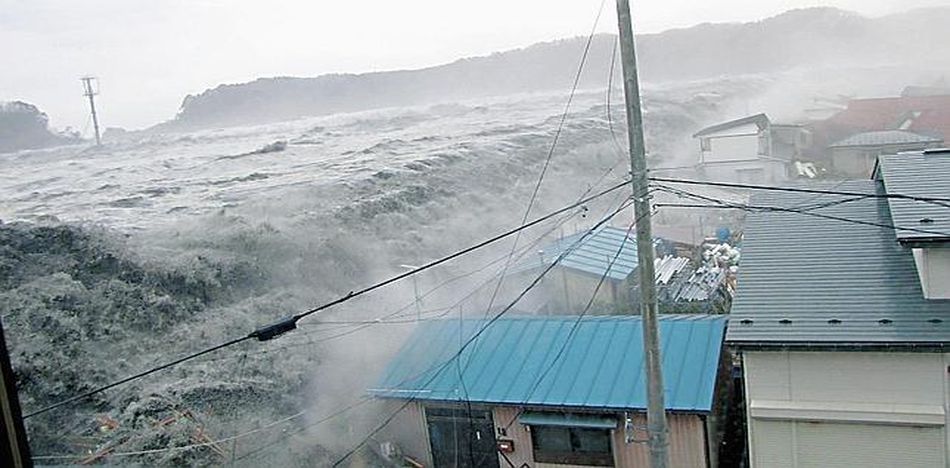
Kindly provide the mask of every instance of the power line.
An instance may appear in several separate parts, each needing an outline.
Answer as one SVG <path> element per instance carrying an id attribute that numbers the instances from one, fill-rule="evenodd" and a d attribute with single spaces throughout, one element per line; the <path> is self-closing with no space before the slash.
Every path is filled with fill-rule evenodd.
<path id="1" fill-rule="evenodd" d="M 950 198 L 916 196 L 894 193 L 872 193 L 832 190 L 827 190 L 793 187 L 771 186 L 722 182 L 702 181 L 687 179 L 666 178 L 656 177 L 650 177 L 649 180 L 653 182 L 660 182 L 732 188 L 772 191 L 778 191 L 817 194 L 852 196 L 872 198 L 895 199 L 901 199 L 934 204 L 941 206 L 950 208 Z"/>
<path id="2" fill-rule="evenodd" d="M 900 230 L 934 235 L 945 236 L 949 233 L 922 229 L 897 226 L 890 224 L 859 220 L 801 209 L 771 206 L 762 206 L 732 203 L 719 199 L 681 190 L 675 190 L 687 198 L 693 198 L 718 204 L 716 205 L 710 205 L 688 206 L 694 208 L 698 207 L 709 208 L 733 208 L 748 211 L 785 212 L 790 213 L 794 213 L 855 224 L 883 228 L 896 231 Z M 684 204 L 656 204 L 660 206 L 676 207 Z M 871 198 L 873 197 L 865 197 L 866 194 L 859 197 Z M 853 198 L 845 201 L 855 201 Z"/>
<path id="3" fill-rule="evenodd" d="M 89 397 L 121 385 L 157 372 L 170 368 L 187 361 L 242 342 L 252 338 L 252 334 L 247 336 L 240 337 L 186 356 L 139 373 L 127 377 L 119 380 L 58 402 L 27 414 L 23 416 L 24 420 L 32 417 Z"/>
<path id="4" fill-rule="evenodd" d="M 511 310 L 529 292 L 565 257 L 575 249 L 587 236 L 606 223 L 624 209 L 631 205 L 631 201 L 627 200 L 611 214 L 598 222 L 583 235 L 578 238 L 569 248 L 565 250 L 549 265 L 507 306 L 489 320 L 458 349 L 448 360 L 441 364 L 428 380 L 421 387 L 429 385 L 449 364 L 460 357 L 466 348 L 476 341 L 479 336 Z M 349 450 L 341 457 L 334 462 L 332 466 L 337 466 L 351 456 L 392 421 L 403 410 L 418 399 L 418 395 L 411 395 L 397 410 L 390 414 L 387 418 L 356 445 Z"/>
<path id="5" fill-rule="evenodd" d="M 346 295 L 317 307 L 255 330 L 248 334 L 185 356 L 175 360 L 66 399 L 24 415 L 25 419 L 53 410 L 124 384 L 172 367 L 182 363 L 251 339 L 267 341 L 280 336 L 296 328 L 298 321 L 309 316 L 396 282 L 410 276 L 450 261 L 508 237 L 626 186 L 628 182 L 623 182 L 536 219 L 471 246 L 421 266 L 359 290 L 350 292 Z"/>
<path id="6" fill-rule="evenodd" d="M 927 234 L 933 234 L 943 236 L 949 235 L 945 232 L 933 231 L 902 227 L 881 223 L 870 222 L 801 210 L 780 207 L 733 204 L 700 204 L 678 203 L 658 203 L 654 205 L 660 207 L 687 208 L 737 209 L 750 212 L 783 212 L 794 213 L 832 220 L 861 225 L 883 228 L 893 230 L 903 230 Z"/>
<path id="7" fill-rule="evenodd" d="M 465 346 L 471 345 L 471 340 L 467 343 L 460 343 L 460 350 L 452 358 L 441 364 L 429 368 L 417 374 L 406 379 L 404 383 L 425 374 L 435 369 L 437 369 L 433 375 L 433 379 L 449 364 L 453 361 L 458 362 L 458 358 Z M 235 460 L 242 460 L 259 453 L 278 444 L 283 439 L 278 439 L 278 440 L 240 456 Z M 625 203 L 598 224 L 591 228 L 591 232 L 602 224 L 615 216 L 627 206 L 629 206 L 629 203 Z M 367 438 L 362 441 L 353 451 L 357 450 L 378 432 L 388 423 L 388 421 L 376 431 Z M 393 414 L 393 418 L 414 400 L 415 402 L 415 396 L 411 400 L 401 407 Z M 355 405 L 351 405 L 342 411 L 346 411 L 360 404 L 365 403 L 369 399 L 363 399 Z M 317 424 L 313 424 L 304 427 L 296 432 L 304 432 Z M 514 306 L 524 295 L 524 292 L 510 305 L 508 309 Z M 573 250 L 579 244 L 579 240 L 567 250 L 565 254 Z M 538 281 L 550 270 L 550 268 L 546 270 L 539 276 Z M 559 262 L 561 257 L 559 257 L 552 265 L 552 267 Z M 525 293 L 529 290 L 534 287 L 534 283 L 526 289 Z M 369 323 L 365 326 L 370 326 L 377 323 Z M 485 326 L 479 333 L 485 329 L 488 325 Z M 507 308 L 506 310 L 501 313 L 507 313 Z M 452 308 L 448 309 L 452 311 Z M 354 332 L 358 330 L 353 330 Z"/>
<path id="8" fill-rule="evenodd" d="M 786 209 L 795 209 L 805 211 L 811 211 L 863 200 L 870 198 L 869 196 L 857 196 L 838 199 L 820 203 L 807 203 L 808 201 L 819 199 L 822 195 L 814 195 L 804 202 L 795 204 L 794 206 L 786 207 Z M 657 190 L 676 195 L 683 198 L 694 198 L 721 204 L 732 203 L 719 199 L 698 194 L 684 190 L 660 184 L 652 184 Z"/>
<path id="9" fill-rule="evenodd" d="M 351 335 L 375 325 L 416 323 L 441 319 L 460 306 L 494 280 L 497 274 L 479 285 L 456 302 L 446 307 L 425 311 L 424 314 L 437 313 L 431 317 L 421 317 L 398 320 L 387 320 L 394 317 L 407 317 L 408 314 L 399 315 L 400 313 L 412 307 L 414 300 L 408 303 L 396 311 L 374 319 L 346 321 L 321 321 L 311 325 L 317 326 L 325 324 L 338 325 L 329 330 L 338 330 L 352 326 L 356 327 L 347 331 L 319 338 L 321 343 Z M 482 271 L 506 258 L 506 254 L 499 257 L 480 268 L 454 277 L 444 281 L 423 294 L 422 298 L 427 297 L 447 284 Z M 561 219 L 547 231 L 534 240 L 531 244 L 524 246 L 515 260 L 518 260 L 531 251 L 532 247 L 536 245 L 561 225 L 577 215 L 577 211 Z M 267 354 L 287 349 L 313 345 L 312 338 L 304 343 L 289 344 L 275 348 L 267 349 L 245 354 L 252 355 Z M 234 359 L 236 356 L 226 356 L 200 361 L 207 362 Z M 314 332 L 302 332 L 305 336 L 309 336 L 313 333 L 328 331 L 327 327 Z"/>
<path id="10" fill-rule="evenodd" d="M 622 252 L 626 244 L 635 225 L 644 216 L 639 216 L 628 228 L 615 255 L 610 260 L 607 267 L 595 287 L 587 303 L 582 311 L 573 323 L 566 338 L 559 348 L 553 359 L 539 375 L 521 404 L 522 407 L 527 404 L 541 383 L 559 360 L 573 339 L 580 324 L 583 319 L 591 309 L 596 298 L 609 273 Z M 511 426 L 523 412 L 523 408 L 515 414 L 504 427 L 507 431 Z M 547 352 L 545 358 L 541 362 L 547 361 Z"/>
<path id="11" fill-rule="evenodd" d="M 586 41 L 584 49 L 576 71 L 570 92 L 550 146 L 537 181 L 535 185 L 522 219 L 522 224 L 526 223 L 537 197 L 556 148 L 579 84 L 589 53 L 590 49 L 606 0 L 601 0 L 591 31 Z M 486 316 L 489 314 L 499 291 L 504 281 L 505 275 L 510 264 L 510 258 L 514 253 L 520 239 L 520 233 L 514 239 L 508 261 L 506 261 L 502 274 L 497 283 L 490 298 L 486 311 Z"/>

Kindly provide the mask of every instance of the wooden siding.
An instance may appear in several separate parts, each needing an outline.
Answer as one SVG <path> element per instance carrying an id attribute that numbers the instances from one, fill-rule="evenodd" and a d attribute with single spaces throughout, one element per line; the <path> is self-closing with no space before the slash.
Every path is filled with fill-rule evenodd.
<path id="1" fill-rule="evenodd" d="M 707 467 L 706 444 L 704 422 L 701 416 L 689 414 L 668 414 L 670 432 L 669 443 L 671 467 Z M 494 412 L 494 419 L 496 427 L 496 438 L 514 440 L 515 452 L 506 455 L 513 465 L 519 467 L 525 463 L 534 468 L 585 468 L 582 466 L 534 463 L 530 431 L 516 421 L 519 408 L 509 407 L 495 407 Z M 625 443 L 623 429 L 614 430 L 612 442 L 615 464 L 617 468 L 629 468 L 649 466 L 649 450 L 646 443 Z M 646 423 L 644 414 L 636 414 L 633 422 L 635 427 L 644 427 Z M 636 440 L 646 439 L 646 433 L 642 429 L 635 431 Z M 511 427 L 506 429 L 506 436 L 499 431 L 515 418 Z M 501 466 L 510 466 L 504 459 L 500 458 Z M 622 416 L 617 414 L 619 428 Z"/>
<path id="2" fill-rule="evenodd" d="M 418 403 L 411 403 L 402 410 L 376 439 L 380 441 L 394 442 L 404 455 L 411 457 L 429 467 L 433 466 L 429 445 L 428 435 L 422 406 Z M 390 414 L 405 402 L 398 400 L 394 400 L 386 403 L 386 406 L 381 414 Z"/>

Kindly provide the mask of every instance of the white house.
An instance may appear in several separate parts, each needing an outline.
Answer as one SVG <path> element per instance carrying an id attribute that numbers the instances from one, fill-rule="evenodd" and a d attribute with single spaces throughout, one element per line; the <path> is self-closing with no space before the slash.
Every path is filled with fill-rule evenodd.
<path id="1" fill-rule="evenodd" d="M 693 135 L 700 143 L 699 168 L 709 179 L 764 183 L 787 180 L 791 163 L 801 156 L 802 149 L 808 144 L 808 134 L 801 126 L 773 124 L 764 113 L 751 116 L 707 127 Z"/>
<path id="2" fill-rule="evenodd" d="M 950 152 L 923 152 L 882 157 L 873 179 L 834 184 L 833 191 L 871 194 L 868 198 L 797 193 L 765 194 L 752 200 L 757 205 L 786 207 L 819 200 L 824 207 L 802 212 L 760 212 L 749 215 L 743 246 L 743 262 L 726 341 L 740 353 L 744 377 L 750 463 L 754 467 L 946 467 L 950 461 L 948 427 L 950 352 L 950 210 L 939 202 L 885 197 L 881 194 L 950 198 Z"/>

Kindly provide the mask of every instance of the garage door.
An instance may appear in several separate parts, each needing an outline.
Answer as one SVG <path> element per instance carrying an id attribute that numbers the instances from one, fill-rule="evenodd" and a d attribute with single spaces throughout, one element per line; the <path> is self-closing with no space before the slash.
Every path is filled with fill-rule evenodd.
<path id="1" fill-rule="evenodd" d="M 946 442 L 943 427 L 914 427 L 881 425 L 778 421 L 753 421 L 754 431 L 753 435 L 755 468 L 788 467 L 810 468 L 814 467 L 831 468 L 872 467 L 929 468 L 946 466 Z"/>

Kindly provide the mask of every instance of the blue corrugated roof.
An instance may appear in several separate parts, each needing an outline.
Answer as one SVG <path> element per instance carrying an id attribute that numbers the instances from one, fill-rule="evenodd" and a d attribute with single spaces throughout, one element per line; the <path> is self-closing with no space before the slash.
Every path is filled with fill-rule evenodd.
<path id="1" fill-rule="evenodd" d="M 459 369 L 451 359 L 461 344 L 485 325 L 485 320 L 447 320 L 422 323 L 389 365 L 378 385 L 369 391 L 379 397 L 445 401 L 460 401 L 467 391 L 468 401 L 480 403 L 602 409 L 641 409 L 646 407 L 641 320 L 639 316 L 583 317 L 571 339 L 570 332 L 578 317 L 567 316 L 521 316 L 501 319 L 489 326 L 476 342 L 466 348 L 460 358 L 463 387 L 460 383 Z M 725 316 L 697 315 L 661 315 L 660 329 L 667 408 L 671 410 L 707 412 L 711 407 L 725 328 Z M 568 343 L 559 359 L 555 359 L 564 342 Z"/>
<path id="2" fill-rule="evenodd" d="M 542 248 L 540 260 L 530 258 L 511 271 L 518 272 L 548 265 L 581 239 L 577 246 L 560 261 L 560 266 L 600 277 L 606 272 L 609 279 L 624 280 L 637 268 L 638 260 L 635 236 L 632 235 L 624 241 L 628 231 L 620 228 L 605 226 L 589 234 L 585 231 L 562 238 Z M 614 260 L 622 246 L 623 248 L 619 256 Z"/>

